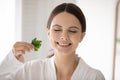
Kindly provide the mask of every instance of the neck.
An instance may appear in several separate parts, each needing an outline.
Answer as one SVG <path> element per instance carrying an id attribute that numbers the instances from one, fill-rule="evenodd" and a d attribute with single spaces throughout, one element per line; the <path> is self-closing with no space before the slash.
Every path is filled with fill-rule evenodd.
<path id="1" fill-rule="evenodd" d="M 59 54 L 55 54 L 55 61 L 56 69 L 56 73 L 60 75 L 65 76 L 69 75 L 72 76 L 72 74 L 74 71 L 77 65 L 79 60 L 77 56 L 74 54 L 67 55 L 63 54 L 64 55 L 57 53 Z"/>

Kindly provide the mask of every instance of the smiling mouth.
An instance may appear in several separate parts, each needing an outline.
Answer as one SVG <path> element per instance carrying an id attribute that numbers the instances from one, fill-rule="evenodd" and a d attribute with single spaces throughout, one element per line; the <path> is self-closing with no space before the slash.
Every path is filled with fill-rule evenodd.
<path id="1" fill-rule="evenodd" d="M 57 46 L 58 45 L 61 47 L 68 47 L 73 44 L 69 43 L 61 43 L 57 42 Z"/>

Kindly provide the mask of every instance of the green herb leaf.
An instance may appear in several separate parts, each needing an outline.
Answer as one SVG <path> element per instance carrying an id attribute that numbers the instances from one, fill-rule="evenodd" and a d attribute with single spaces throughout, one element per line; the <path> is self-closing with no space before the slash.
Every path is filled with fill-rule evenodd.
<path id="1" fill-rule="evenodd" d="M 38 51 L 38 50 L 41 46 L 42 45 L 42 41 L 41 40 L 37 40 L 37 38 L 34 38 L 31 43 L 32 44 L 34 45 L 34 51 Z"/>

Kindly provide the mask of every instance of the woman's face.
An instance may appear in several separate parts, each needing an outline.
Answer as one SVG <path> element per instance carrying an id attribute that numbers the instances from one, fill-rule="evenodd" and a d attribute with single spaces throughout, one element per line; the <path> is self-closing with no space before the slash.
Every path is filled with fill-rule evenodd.
<path id="1" fill-rule="evenodd" d="M 75 51 L 79 43 L 80 42 L 81 42 L 85 34 L 86 33 L 82 33 L 81 25 L 78 19 L 73 15 L 69 13 L 65 12 L 62 12 L 60 13 L 54 17 L 51 23 L 50 29 L 48 31 L 48 35 L 52 46 L 55 52 L 59 53 L 63 54 L 62 53 L 66 54 L 75 53 Z"/>

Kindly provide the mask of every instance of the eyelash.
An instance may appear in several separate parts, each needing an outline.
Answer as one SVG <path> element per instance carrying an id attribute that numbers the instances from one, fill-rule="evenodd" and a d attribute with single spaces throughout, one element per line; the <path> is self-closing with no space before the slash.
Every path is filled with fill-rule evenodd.
<path id="1" fill-rule="evenodd" d="M 73 33 L 77 33 L 77 31 L 73 31 L 69 30 L 69 32 Z M 55 32 L 60 31 L 62 30 L 56 30 L 58 29 L 54 30 Z"/>
<path id="2" fill-rule="evenodd" d="M 60 30 L 53 30 L 56 31 L 62 31 Z"/>
<path id="3" fill-rule="evenodd" d="M 76 33 L 78 31 L 70 31 L 68 32 Z"/>

